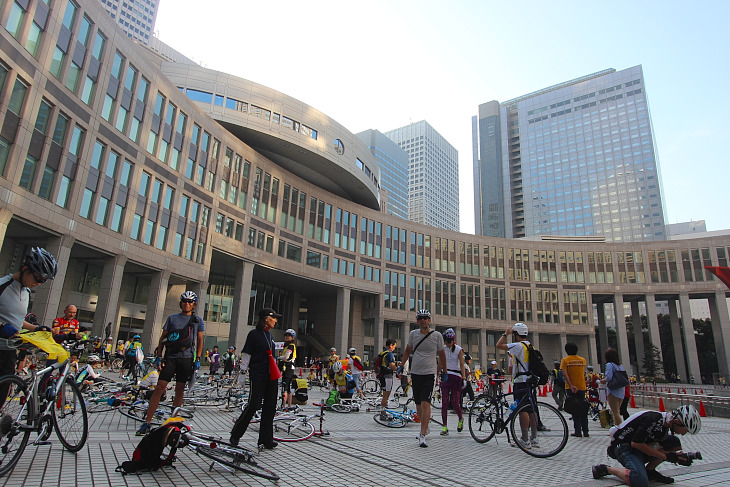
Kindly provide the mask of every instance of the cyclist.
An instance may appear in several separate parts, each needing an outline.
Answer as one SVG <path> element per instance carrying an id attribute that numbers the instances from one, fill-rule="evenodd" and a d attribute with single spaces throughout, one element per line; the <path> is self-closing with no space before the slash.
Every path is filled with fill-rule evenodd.
<path id="1" fill-rule="evenodd" d="M 111 364 L 113 347 L 113 341 L 111 337 L 107 337 L 103 346 L 102 366 L 107 366 L 108 368 Z"/>
<path id="2" fill-rule="evenodd" d="M 470 401 L 474 401 L 475 396 L 472 385 L 473 377 L 471 370 L 471 362 L 472 358 L 469 353 L 464 353 L 464 367 L 466 374 L 466 378 L 463 382 L 463 387 L 461 397 L 463 405 L 463 398 L 468 395 Z"/>
<path id="3" fill-rule="evenodd" d="M 49 279 L 54 279 L 57 273 L 57 262 L 54 256 L 42 248 L 34 247 L 25 255 L 18 271 L 0 278 L 0 338 L 9 338 L 17 334 L 21 328 L 33 331 L 50 331 L 49 327 L 31 323 L 25 320 L 28 309 L 29 299 L 32 289 L 45 282 Z M 16 356 L 15 350 L 0 350 L 0 376 L 15 374 Z M 5 398 L 5 391 L 0 391 L 0 397 Z"/>
<path id="4" fill-rule="evenodd" d="M 341 361 L 333 363 L 334 379 L 335 387 L 339 393 L 341 398 L 351 398 L 354 389 L 348 389 L 348 382 L 352 382 L 352 377 L 348 374 Z"/>
<path id="5" fill-rule="evenodd" d="M 550 379 L 553 387 L 552 396 L 558 406 L 558 410 L 562 412 L 565 399 L 565 382 L 562 370 L 560 368 L 560 361 L 556 360 L 554 363 L 554 369 L 550 373 Z"/>
<path id="6" fill-rule="evenodd" d="M 124 362 L 120 374 L 121 378 L 126 378 L 123 371 L 127 370 L 128 374 L 132 376 L 132 380 L 136 382 L 138 378 L 137 375 L 137 350 L 143 350 L 140 335 L 134 335 L 132 341 L 126 349 L 124 356 Z"/>
<path id="7" fill-rule="evenodd" d="M 353 346 L 348 350 L 349 366 L 349 371 L 353 378 L 356 384 L 356 391 L 360 397 L 364 399 L 364 395 L 360 387 L 360 380 L 364 367 L 361 360 L 359 356 L 356 355 L 356 350 Z"/>
<path id="8" fill-rule="evenodd" d="M 431 415 L 431 397 L 434 387 L 436 373 L 446 374 L 446 360 L 443 337 L 438 331 L 430 330 L 431 314 L 427 309 L 422 309 L 417 312 L 416 317 L 419 328 L 410 332 L 408 339 L 408 343 L 402 357 L 402 362 L 406 362 L 413 354 L 413 359 L 410 367 L 414 402 L 416 403 L 417 413 L 421 419 L 420 432 L 417 438 L 420 447 L 427 447 L 426 438 Z"/>
<path id="9" fill-rule="evenodd" d="M 79 322 L 76 318 L 77 312 L 77 307 L 69 303 L 64 310 L 64 316 L 54 319 L 52 326 L 52 332 L 55 334 L 60 334 L 79 333 Z"/>
<path id="10" fill-rule="evenodd" d="M 462 383 L 466 378 L 463 349 L 459 346 L 455 344 L 455 333 L 453 329 L 449 328 L 443 334 L 444 345 L 444 350 L 446 357 L 446 362 L 447 374 L 443 377 L 440 385 L 442 393 L 442 409 L 441 409 L 443 425 L 441 435 L 445 436 L 449 434 L 447 423 L 449 406 L 453 408 L 458 417 L 457 432 L 463 431 L 463 414 L 461 406 L 461 395 Z"/>
<path id="11" fill-rule="evenodd" d="M 101 366 L 101 358 L 97 355 L 93 354 L 88 356 L 86 364 L 77 375 L 76 382 L 78 385 L 83 386 L 90 385 L 101 381 L 101 373 L 96 373 L 94 369 L 97 366 Z"/>
<path id="12" fill-rule="evenodd" d="M 629 486 L 645 487 L 652 480 L 667 484 L 673 483 L 674 479 L 656 471 L 656 467 L 665 461 L 689 467 L 693 460 L 681 452 L 681 442 L 677 435 L 696 434 L 701 430 L 701 421 L 699 413 L 693 405 L 684 405 L 671 412 L 642 411 L 631 416 L 620 425 L 610 428 L 612 439 L 609 454 L 613 449 L 613 455 L 625 468 L 612 467 L 604 464 L 599 464 L 592 467 L 593 478 L 597 479 L 613 474 Z"/>
<path id="13" fill-rule="evenodd" d="M 282 407 L 286 410 L 292 407 L 292 402 L 291 381 L 295 374 L 296 345 L 294 341 L 296 337 L 296 332 L 292 329 L 287 329 L 284 334 L 284 347 L 281 354 L 278 358 L 279 363 L 279 367 L 282 372 Z"/>
<path id="14" fill-rule="evenodd" d="M 200 369 L 200 360 L 203 350 L 203 334 L 205 327 L 203 319 L 195 315 L 194 310 L 198 300 L 197 294 L 191 291 L 185 291 L 180 296 L 179 306 L 182 312 L 168 316 L 163 328 L 155 354 L 157 359 L 155 364 L 159 364 L 163 350 L 165 351 L 163 368 L 154 391 L 149 401 L 146 420 L 137 432 L 138 437 L 147 434 L 151 428 L 151 422 L 162 396 L 173 376 L 176 380 L 173 407 L 181 407 L 183 402 L 185 385 L 193 377 L 194 371 Z"/>
<path id="15" fill-rule="evenodd" d="M 380 414 L 386 421 L 388 417 L 385 411 L 387 407 L 389 397 L 393 387 L 393 372 L 397 369 L 395 361 L 394 351 L 396 347 L 396 341 L 393 339 L 387 339 L 385 348 L 381 353 L 380 370 L 376 371 L 380 384 L 382 393 L 381 404 L 383 410 Z"/>
<path id="16" fill-rule="evenodd" d="M 232 376 L 236 361 L 235 346 L 232 345 L 228 347 L 228 351 L 224 354 L 223 359 L 224 368 L 223 375 L 226 376 Z"/>
<path id="17" fill-rule="evenodd" d="M 256 411 L 262 409 L 258 440 L 258 444 L 265 449 L 274 449 L 279 444 L 273 438 L 273 420 L 276 410 L 276 402 L 278 387 L 278 371 L 272 370 L 273 356 L 275 344 L 270 331 L 282 316 L 271 308 L 264 308 L 259 311 L 258 325 L 248 333 L 243 349 L 243 355 L 241 363 L 241 374 L 250 369 L 250 391 L 249 400 L 244 410 L 237 420 L 231 432 L 230 443 L 237 446 Z"/>
<path id="18" fill-rule="evenodd" d="M 334 377 L 334 373 L 333 368 L 334 363 L 340 361 L 339 355 L 337 355 L 337 351 L 335 347 L 330 348 L 330 356 L 328 362 L 328 378 L 330 382 L 333 382 Z"/>
<path id="19" fill-rule="evenodd" d="M 210 381 L 214 377 L 218 370 L 220 366 L 220 359 L 221 359 L 217 344 L 213 348 L 212 352 L 209 353 L 208 359 L 210 363 L 209 376 Z"/>
<path id="20" fill-rule="evenodd" d="M 523 323 L 515 323 L 515 325 L 508 327 L 497 343 L 496 348 L 508 352 L 512 358 L 513 396 L 515 402 L 519 402 L 524 396 L 531 393 L 531 385 L 528 380 L 529 361 L 531 357 L 527 356 L 528 334 L 528 327 Z M 534 412 L 529 406 L 520 412 L 519 418 L 521 437 L 514 440 L 519 441 L 524 448 L 539 448 L 539 443 L 537 439 L 537 424 Z M 505 340 L 511 335 L 512 342 L 508 344 Z"/>

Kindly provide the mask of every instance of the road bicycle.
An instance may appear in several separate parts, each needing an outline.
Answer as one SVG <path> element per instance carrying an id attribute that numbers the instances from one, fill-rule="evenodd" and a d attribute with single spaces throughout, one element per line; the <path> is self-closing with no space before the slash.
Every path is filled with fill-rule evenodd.
<path id="1" fill-rule="evenodd" d="M 159 426 L 167 420 L 174 417 L 181 417 L 185 419 L 192 419 L 194 412 L 191 408 L 176 407 L 169 404 L 160 403 L 157 408 L 150 424 L 154 426 Z M 142 396 L 137 396 L 137 399 L 128 406 L 117 410 L 124 416 L 139 422 L 146 422 L 146 418 L 149 404 L 149 401 Z"/>
<path id="2" fill-rule="evenodd" d="M 71 367 L 68 352 L 64 355 L 59 353 L 59 361 L 39 370 L 35 369 L 29 379 L 24 380 L 17 376 L 5 376 L 0 379 L 0 478 L 12 471 L 29 442 L 31 432 L 35 431 L 38 435 L 33 445 L 51 444 L 48 440 L 54 429 L 61 444 L 68 450 L 75 453 L 82 449 L 88 437 L 88 417 L 83 398 L 70 371 Z M 40 338 L 47 340 L 48 346 L 43 345 L 44 350 L 52 354 L 56 352 L 50 344 L 55 345 L 50 332 L 22 333 L 19 338 L 0 340 L 0 349 L 5 350 L 31 349 L 37 348 L 27 340 Z"/>
<path id="3" fill-rule="evenodd" d="M 364 395 L 369 397 L 381 395 L 381 388 L 379 380 L 374 378 L 370 378 L 363 381 L 360 386 L 362 391 Z"/>
<path id="4" fill-rule="evenodd" d="M 474 440 L 480 443 L 485 443 L 499 433 L 506 432 L 508 442 L 514 441 L 519 448 L 530 455 L 541 458 L 551 457 L 559 453 L 566 445 L 568 438 L 568 426 L 563 416 L 557 409 L 550 405 L 536 400 L 537 394 L 537 388 L 536 381 L 531 373 L 518 373 L 516 377 L 527 375 L 530 392 L 524 395 L 516 405 L 512 408 L 506 399 L 514 393 L 503 394 L 500 389 L 495 397 L 487 393 L 478 396 L 469 411 L 469 431 Z M 534 420 L 537 424 L 537 435 L 534 440 L 524 442 L 519 439 L 521 435 L 519 417 L 521 413 L 534 416 Z M 499 384 L 507 379 L 491 379 Z M 505 417 L 507 410 L 509 414 Z"/>
<path id="5" fill-rule="evenodd" d="M 373 418 L 378 424 L 393 428 L 402 428 L 407 424 L 415 421 L 415 410 L 407 410 L 407 406 L 403 405 L 402 410 L 387 409 L 374 415 Z"/>
<path id="6" fill-rule="evenodd" d="M 273 438 L 278 441 L 287 442 L 293 442 L 302 441 L 315 436 L 326 436 L 330 433 L 323 429 L 324 413 L 326 405 L 323 401 L 323 403 L 313 405 L 321 407 L 319 413 L 309 415 L 305 414 L 297 414 L 288 416 L 284 415 L 283 416 L 274 418 L 273 425 Z M 309 420 L 319 418 L 319 431 L 316 430 L 315 425 Z"/>

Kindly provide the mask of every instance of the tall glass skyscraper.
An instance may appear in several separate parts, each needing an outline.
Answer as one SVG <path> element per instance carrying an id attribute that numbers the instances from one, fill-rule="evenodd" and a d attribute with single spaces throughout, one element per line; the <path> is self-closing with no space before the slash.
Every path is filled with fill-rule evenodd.
<path id="1" fill-rule="evenodd" d="M 459 193 L 458 152 L 451 144 L 424 120 L 386 132 L 384 134 L 409 154 L 409 183 L 408 220 L 454 231 L 459 231 Z"/>
<path id="2" fill-rule="evenodd" d="M 556 85 L 504 102 L 491 101 L 479 106 L 479 115 L 472 118 L 476 234 L 512 238 L 550 236 L 603 236 L 608 241 L 631 241 L 662 240 L 666 238 L 664 209 L 659 167 L 641 65 L 619 71 L 609 69 Z"/>
<path id="3" fill-rule="evenodd" d="M 153 33 L 160 0 L 99 0 L 110 15 L 129 36 L 145 44 L 149 44 Z"/>
<path id="4" fill-rule="evenodd" d="M 386 213 L 408 220 L 408 192 L 409 170 L 409 155 L 394 142 L 386 136 L 377 130 L 370 129 L 357 134 L 356 135 L 369 149 L 380 165 L 380 186 L 388 192 Z"/>

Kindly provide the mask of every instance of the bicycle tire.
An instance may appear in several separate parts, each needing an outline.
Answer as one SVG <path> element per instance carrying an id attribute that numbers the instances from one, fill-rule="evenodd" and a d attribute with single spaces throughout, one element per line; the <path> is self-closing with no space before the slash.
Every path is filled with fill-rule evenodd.
<path id="1" fill-rule="evenodd" d="M 88 436 L 88 417 L 84 400 L 72 376 L 67 376 L 52 407 L 52 414 L 54 422 L 54 428 L 60 441 L 66 449 L 72 452 L 78 452 L 86 443 Z"/>
<path id="2" fill-rule="evenodd" d="M 347 405 L 337 404 L 332 404 L 330 407 L 332 411 L 342 413 L 348 413 L 352 411 L 351 407 Z"/>
<path id="3" fill-rule="evenodd" d="M 363 394 L 367 396 L 376 396 L 380 394 L 381 390 L 379 381 L 373 379 L 369 379 L 364 381 L 361 387 Z"/>
<path id="4" fill-rule="evenodd" d="M 278 441 L 287 442 L 295 442 L 305 440 L 313 436 L 315 429 L 311 423 L 305 422 L 300 418 L 293 419 L 287 418 L 273 419 L 273 438 Z"/>
<path id="5" fill-rule="evenodd" d="M 20 424 L 32 425 L 33 418 L 27 413 L 33 409 L 33 398 L 28 396 L 25 382 L 17 376 L 6 376 L 0 380 L 0 391 L 7 389 L 2 406 L 0 406 L 0 421 L 12 421 L 10 431 L 0 441 L 0 478 L 12 471 L 19 460 L 27 445 L 31 433 L 31 429 L 21 430 Z M 7 416 L 11 420 L 4 420 Z"/>
<path id="6" fill-rule="evenodd" d="M 477 443 L 485 443 L 492 439 L 495 434 L 495 430 L 494 426 L 498 416 L 498 410 L 497 405 L 488 393 L 477 397 L 469 411 L 469 430 L 472 437 Z"/>
<path id="7" fill-rule="evenodd" d="M 387 419 L 382 417 L 381 413 L 377 413 L 372 417 L 377 423 L 387 427 L 394 428 L 400 428 L 405 427 L 407 423 L 404 418 L 396 417 L 389 413 L 387 415 Z"/>
<path id="8" fill-rule="evenodd" d="M 408 403 L 408 402 L 412 397 L 411 385 L 407 386 L 405 393 L 401 384 L 394 390 L 392 395 L 396 397 L 398 401 L 398 406 L 402 406 Z"/>
<path id="9" fill-rule="evenodd" d="M 241 449 L 231 446 L 225 446 L 221 445 L 214 448 L 206 445 L 199 445 L 194 448 L 197 453 L 227 467 L 260 477 L 275 481 L 279 480 L 279 476 L 275 473 L 258 464 L 251 453 Z M 213 465 L 209 467 L 212 469 Z"/>
<path id="10" fill-rule="evenodd" d="M 115 373 L 119 373 L 123 364 L 123 359 L 119 358 L 115 358 L 115 359 L 111 361 L 110 366 L 111 370 Z"/>
<path id="11" fill-rule="evenodd" d="M 519 412 L 527 412 L 522 409 L 530 409 L 531 405 L 529 402 L 522 405 L 513 416 L 510 422 L 510 431 L 519 448 L 529 455 L 539 458 L 545 458 L 553 456 L 562 451 L 568 440 L 568 425 L 561 413 L 554 407 L 549 404 L 537 401 L 535 404 L 537 409 L 537 416 L 541 424 L 544 426 L 545 430 L 538 430 L 536 439 L 539 441 L 539 447 L 535 447 L 532 443 L 530 448 L 526 448 L 524 444 L 517 440 L 518 437 L 515 431 L 515 422 L 519 431 Z"/>

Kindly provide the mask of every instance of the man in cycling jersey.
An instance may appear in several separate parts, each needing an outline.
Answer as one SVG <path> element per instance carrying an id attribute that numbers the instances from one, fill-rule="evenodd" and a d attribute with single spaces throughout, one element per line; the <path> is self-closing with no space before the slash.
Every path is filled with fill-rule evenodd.
<path id="1" fill-rule="evenodd" d="M 677 435 L 696 434 L 701 430 L 701 421 L 699 413 L 693 405 L 684 405 L 671 412 L 642 411 L 631 416 L 620 425 L 612 427 L 610 431 L 612 439 L 608 454 L 618 460 L 625 468 L 612 467 L 604 464 L 599 464 L 592 467 L 593 478 L 599 479 L 612 473 L 629 486 L 646 487 L 651 480 L 667 484 L 673 483 L 674 479 L 656 471 L 656 467 L 665 461 L 686 466 L 692 465 L 692 460 L 685 454 L 681 453 L 681 442 Z"/>
<path id="2" fill-rule="evenodd" d="M 397 370 L 394 353 L 396 346 L 396 341 L 392 338 L 387 339 L 385 348 L 382 354 L 380 371 L 376 371 L 380 383 L 382 394 L 381 405 L 383 410 L 387 409 L 388 400 L 393 387 L 393 373 Z M 387 419 L 388 417 L 386 412 L 382 410 L 381 415 L 382 419 Z"/>
<path id="3" fill-rule="evenodd" d="M 279 367 L 282 372 L 282 407 L 288 409 L 292 407 L 291 381 L 294 376 L 295 372 L 296 346 L 295 342 L 296 334 L 295 330 L 291 329 L 287 329 L 284 334 L 284 347 L 278 359 L 278 363 Z"/>
<path id="4" fill-rule="evenodd" d="M 76 318 L 77 312 L 77 308 L 72 304 L 68 304 L 64 310 L 64 316 L 54 319 L 52 326 L 52 332 L 55 334 L 67 334 L 72 333 L 79 334 L 79 322 Z"/>

